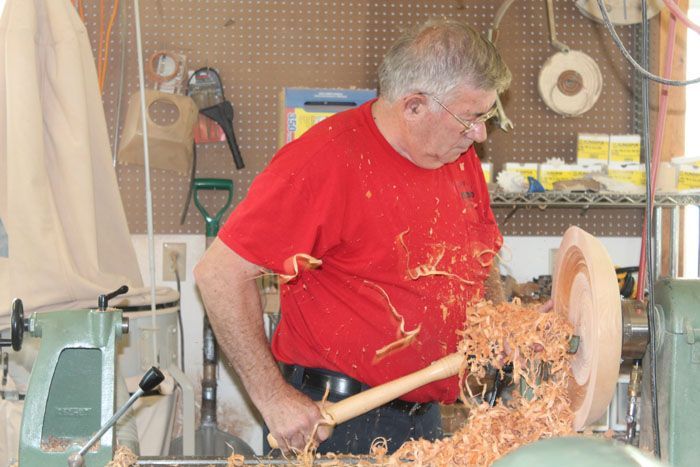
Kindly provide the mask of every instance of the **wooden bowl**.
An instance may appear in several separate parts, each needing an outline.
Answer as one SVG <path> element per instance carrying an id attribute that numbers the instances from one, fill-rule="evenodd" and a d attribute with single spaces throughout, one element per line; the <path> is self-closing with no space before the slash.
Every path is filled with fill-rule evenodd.
<path id="1" fill-rule="evenodd" d="M 569 387 L 569 394 L 575 415 L 574 429 L 581 430 L 604 415 L 614 394 L 618 378 L 621 359 L 622 331 L 621 326 L 621 301 L 613 263 L 600 241 L 580 228 L 573 226 L 566 231 L 557 253 L 553 287 L 554 312 L 565 314 L 574 327 L 574 334 L 580 336 L 579 348 L 572 361 L 573 377 Z"/>

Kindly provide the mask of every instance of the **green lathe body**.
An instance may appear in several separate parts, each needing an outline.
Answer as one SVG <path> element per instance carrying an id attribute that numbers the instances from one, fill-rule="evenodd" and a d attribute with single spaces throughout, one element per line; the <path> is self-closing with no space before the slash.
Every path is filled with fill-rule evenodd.
<path id="1" fill-rule="evenodd" d="M 700 371 L 700 280 L 690 279 L 661 279 L 656 283 L 657 323 L 657 380 L 661 457 L 674 467 L 687 467 L 700 465 Z M 642 429 L 647 430 L 651 421 L 641 420 Z"/>
<path id="2" fill-rule="evenodd" d="M 34 314 L 29 320 L 29 333 L 41 338 L 39 352 L 33 367 L 24 406 L 20 438 L 20 466 L 66 466 L 68 456 L 79 449 L 115 412 L 115 366 L 116 362 L 115 339 L 122 334 L 122 312 L 108 307 L 107 311 L 89 310 L 69 310 Z M 114 430 L 110 429 L 102 437 L 97 445 L 85 455 L 85 466 L 104 466 L 113 458 Z"/>
<path id="3" fill-rule="evenodd" d="M 494 463 L 492 467 L 516 467 L 527 466 L 550 467 L 629 467 L 663 467 L 661 463 L 634 447 L 606 440 L 572 436 L 546 439 L 520 447 Z"/>

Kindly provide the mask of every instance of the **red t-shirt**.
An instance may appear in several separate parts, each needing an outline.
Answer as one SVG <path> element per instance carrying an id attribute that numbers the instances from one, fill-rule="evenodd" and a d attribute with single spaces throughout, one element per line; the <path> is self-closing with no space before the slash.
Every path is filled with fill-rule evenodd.
<path id="1" fill-rule="evenodd" d="M 396 152 L 380 133 L 373 120 L 370 103 L 335 115 L 310 128 L 302 137 L 283 147 L 254 181 L 248 193 L 218 234 L 221 240 L 245 259 L 281 274 L 292 274 L 290 258 L 302 252 L 323 261 L 318 269 L 304 270 L 281 288 L 282 316 L 272 342 L 273 355 L 282 362 L 338 371 L 374 386 L 413 372 L 454 351 L 460 338 L 455 331 L 464 328 L 466 303 L 483 294 L 483 282 L 488 275 L 491 261 L 503 242 L 490 207 L 488 193 L 478 157 L 472 147 L 453 163 L 434 170 L 420 168 Z M 403 397 L 410 402 L 455 401 L 459 391 L 455 377 L 419 388 Z M 398 317 L 393 314 L 381 288 L 405 323 L 405 332 L 421 328 L 411 344 L 378 358 L 375 352 L 400 338 Z M 424 275 L 428 270 L 439 274 Z"/>

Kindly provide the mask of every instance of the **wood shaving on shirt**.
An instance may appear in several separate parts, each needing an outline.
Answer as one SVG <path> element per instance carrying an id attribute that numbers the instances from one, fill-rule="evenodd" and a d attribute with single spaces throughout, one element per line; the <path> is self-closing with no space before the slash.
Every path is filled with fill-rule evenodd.
<path id="1" fill-rule="evenodd" d="M 303 253 L 299 253 L 292 256 L 285 261 L 285 270 L 290 265 L 294 272 L 293 274 L 278 274 L 281 284 L 286 283 L 296 278 L 301 271 L 316 269 L 322 265 L 322 260 L 313 257 L 313 256 Z"/>
<path id="2" fill-rule="evenodd" d="M 437 265 L 442 261 L 446 249 L 444 245 L 436 245 L 436 254 L 430 257 L 429 263 L 419 265 L 412 268 L 410 265 L 410 252 L 404 240 L 404 236 L 411 230 L 409 228 L 398 235 L 397 240 L 406 252 L 406 267 L 408 277 L 412 280 L 416 280 L 422 277 L 433 276 L 443 276 L 457 280 L 468 285 L 472 285 L 476 282 L 463 278 L 456 274 L 437 269 Z"/>
<path id="3" fill-rule="evenodd" d="M 406 347 L 411 344 L 420 331 L 422 325 L 418 325 L 415 329 L 408 331 L 405 328 L 405 319 L 396 309 L 385 290 L 375 283 L 365 280 L 364 284 L 373 288 L 381 294 L 393 316 L 399 323 L 397 333 L 400 337 L 396 340 L 384 346 L 376 351 L 373 362 L 376 363 L 391 353 L 398 350 Z"/>

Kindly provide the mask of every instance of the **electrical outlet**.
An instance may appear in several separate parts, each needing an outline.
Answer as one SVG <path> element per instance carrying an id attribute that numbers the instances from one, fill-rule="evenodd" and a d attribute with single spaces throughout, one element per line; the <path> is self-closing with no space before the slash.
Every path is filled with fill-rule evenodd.
<path id="1" fill-rule="evenodd" d="M 176 281 L 175 269 L 178 271 L 179 279 L 183 283 L 186 279 L 186 243 L 173 243 L 165 242 L 163 245 L 162 265 L 163 277 L 163 281 Z"/>

